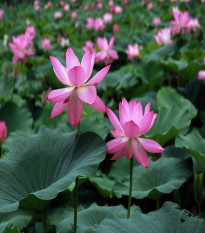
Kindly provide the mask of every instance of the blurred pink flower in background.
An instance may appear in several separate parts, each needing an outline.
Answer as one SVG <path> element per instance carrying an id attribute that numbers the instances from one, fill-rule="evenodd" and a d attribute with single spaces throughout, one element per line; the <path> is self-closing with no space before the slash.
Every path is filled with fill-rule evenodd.
<path id="1" fill-rule="evenodd" d="M 104 21 L 100 18 L 96 18 L 94 24 L 94 28 L 96 32 L 101 31 L 103 31 L 104 30 L 106 26 L 104 25 Z"/>
<path id="2" fill-rule="evenodd" d="M 26 22 L 26 25 L 30 25 L 31 23 L 29 19 L 28 19 L 24 22 Z"/>
<path id="3" fill-rule="evenodd" d="M 40 8 L 39 4 L 39 0 L 38 0 L 34 1 L 34 2 L 33 6 L 35 10 L 39 10 Z"/>
<path id="4" fill-rule="evenodd" d="M 117 14 L 122 13 L 122 7 L 118 5 L 114 5 L 116 6 L 111 7 L 110 12 L 113 14 Z"/>
<path id="5" fill-rule="evenodd" d="M 205 70 L 202 70 L 198 72 L 198 79 L 200 80 L 204 80 L 204 85 L 205 83 Z M 204 65 L 205 63 L 205 56 L 204 58 Z"/>
<path id="6" fill-rule="evenodd" d="M 56 103 L 51 113 L 51 119 L 56 116 L 63 112 L 68 107 L 68 118 L 70 123 L 75 126 L 79 123 L 82 115 L 83 109 L 83 102 L 86 103 L 94 109 L 94 110 L 105 113 L 106 112 L 106 108 L 102 100 L 97 96 L 96 87 L 99 82 L 104 78 L 109 70 L 110 66 L 107 66 L 100 70 L 93 78 L 89 80 L 93 69 L 95 58 L 95 53 L 91 54 L 89 50 L 85 53 L 80 64 L 77 57 L 74 53 L 71 48 L 68 48 L 66 55 L 66 68 L 59 62 L 57 58 L 51 56 L 50 58 L 53 66 L 53 69 L 56 75 L 60 82 L 68 87 L 51 91 L 48 97 L 49 101 Z"/>
<path id="7" fill-rule="evenodd" d="M 95 28 L 94 27 L 95 19 L 90 17 L 89 16 L 86 20 L 87 22 L 85 26 L 87 30 Z"/>
<path id="8" fill-rule="evenodd" d="M 154 6 L 152 2 L 149 2 L 147 5 L 147 10 L 151 10 L 153 7 Z"/>
<path id="9" fill-rule="evenodd" d="M 5 122 L 6 121 L 1 121 L 0 124 L 0 144 L 4 142 L 3 141 L 6 139 L 7 133 L 7 128 Z"/>
<path id="10" fill-rule="evenodd" d="M 28 34 L 21 34 L 17 36 L 18 37 L 12 36 L 13 43 L 10 43 L 8 44 L 10 48 L 14 55 L 12 59 L 12 63 L 16 63 L 20 58 L 25 64 L 27 61 L 27 60 L 26 56 L 30 56 L 34 55 L 34 51 L 33 50 L 28 48 L 31 42 L 31 39 Z"/>
<path id="11" fill-rule="evenodd" d="M 113 30 L 114 34 L 119 34 L 119 25 L 115 23 L 113 26 Z"/>
<path id="12" fill-rule="evenodd" d="M 77 17 L 77 11 L 76 13 L 75 11 L 71 13 L 71 17 L 72 19 L 76 19 Z"/>
<path id="13" fill-rule="evenodd" d="M 47 9 L 51 7 L 52 6 L 52 2 L 50 1 L 48 1 L 44 7 L 44 9 Z"/>
<path id="14" fill-rule="evenodd" d="M 162 44 L 169 44 L 173 42 L 172 38 L 171 37 L 171 29 L 169 28 L 165 28 L 163 29 L 156 34 L 155 37 L 156 42 L 161 45 Z"/>
<path id="15" fill-rule="evenodd" d="M 117 51 L 112 49 L 113 47 L 114 41 L 114 37 L 111 38 L 109 43 L 109 45 L 106 37 L 100 38 L 102 37 L 98 37 L 97 40 L 97 45 L 100 50 L 96 55 L 96 63 L 105 63 L 103 64 L 107 65 L 113 62 L 114 59 L 119 59 Z"/>
<path id="16" fill-rule="evenodd" d="M 152 22 L 154 25 L 158 25 L 161 24 L 161 19 L 158 17 L 154 17 L 152 21 Z"/>
<path id="17" fill-rule="evenodd" d="M 49 51 L 52 47 L 50 39 L 46 38 L 44 38 L 41 42 L 42 44 L 42 48 Z"/>
<path id="18" fill-rule="evenodd" d="M 187 28 L 187 26 L 190 20 L 188 11 L 185 11 L 184 13 L 180 11 L 175 11 L 177 12 L 173 12 L 173 14 L 174 20 L 171 20 L 170 23 L 173 27 L 171 28 L 171 32 L 173 32 L 177 34 L 178 34 L 182 31 L 180 30 L 186 30 Z"/>
<path id="19" fill-rule="evenodd" d="M 111 109 L 107 108 L 107 113 L 110 120 L 115 129 L 111 131 L 111 132 L 115 139 L 112 140 L 107 143 L 108 149 L 107 154 L 114 154 L 111 160 L 116 160 L 120 158 L 124 155 L 129 159 L 132 158 L 133 154 L 138 162 L 145 167 L 149 167 L 149 159 L 145 151 L 152 153 L 160 153 L 164 151 L 160 144 L 152 140 L 140 137 L 149 131 L 152 127 L 154 123 L 157 116 L 153 111 L 150 111 L 150 103 L 146 104 L 144 115 L 142 107 L 140 100 L 138 103 L 133 99 L 129 104 L 124 97 L 119 105 L 119 114 L 120 122 Z"/>
<path id="20" fill-rule="evenodd" d="M 70 9 L 70 5 L 69 4 L 65 4 L 64 6 L 64 10 L 67 11 L 71 10 Z"/>
<path id="21" fill-rule="evenodd" d="M 197 18 L 194 18 L 190 17 L 190 19 L 187 25 L 187 31 L 190 32 L 191 32 L 192 29 L 195 33 L 196 34 L 198 34 L 198 30 L 200 26 L 199 22 Z"/>
<path id="22" fill-rule="evenodd" d="M 2 20 L 4 15 L 4 10 L 1 9 L 0 12 L 0 20 Z"/>
<path id="23" fill-rule="evenodd" d="M 94 53 L 95 52 L 94 43 L 91 41 L 86 41 L 85 47 L 84 45 L 82 48 L 84 53 L 88 50 L 91 52 L 89 53 Z"/>
<path id="24" fill-rule="evenodd" d="M 26 29 L 25 33 L 30 39 L 30 45 L 34 45 L 33 44 L 32 40 L 35 38 L 36 32 L 35 27 L 33 26 L 28 26 Z"/>
<path id="25" fill-rule="evenodd" d="M 107 12 L 103 15 L 103 19 L 104 23 L 111 23 L 112 21 L 112 14 L 108 12 Z"/>
<path id="26" fill-rule="evenodd" d="M 129 0 L 123 0 L 123 5 L 125 5 L 129 4 Z"/>
<path id="27" fill-rule="evenodd" d="M 110 7 L 114 6 L 114 1 L 112 0 L 108 0 L 108 6 Z"/>
<path id="28" fill-rule="evenodd" d="M 140 53 L 139 55 L 139 48 L 143 49 L 143 47 L 141 46 L 139 47 L 138 43 L 133 44 L 135 45 L 128 44 L 128 50 L 127 48 L 126 52 L 128 56 L 128 59 L 131 59 L 135 57 L 139 57 Z"/>
<path id="29" fill-rule="evenodd" d="M 54 18 L 56 18 L 57 19 L 62 17 L 62 13 L 59 11 L 58 11 L 54 13 Z"/>

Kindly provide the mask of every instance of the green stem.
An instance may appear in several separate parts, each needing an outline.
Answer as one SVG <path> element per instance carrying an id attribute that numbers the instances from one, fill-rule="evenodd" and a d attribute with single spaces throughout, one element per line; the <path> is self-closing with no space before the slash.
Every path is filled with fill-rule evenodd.
<path id="1" fill-rule="evenodd" d="M 25 83 L 23 71 L 23 62 L 21 60 L 21 67 L 22 81 L 23 83 L 24 95 L 26 94 Z"/>
<path id="2" fill-rule="evenodd" d="M 77 213 L 78 199 L 78 187 L 79 179 L 77 175 L 75 182 L 75 200 L 74 215 L 74 233 L 78 232 L 77 231 Z"/>
<path id="3" fill-rule="evenodd" d="M 36 216 L 34 212 L 33 223 L 33 233 L 36 233 L 35 223 L 36 221 Z"/>
<path id="4" fill-rule="evenodd" d="M 43 221 L 44 233 L 47 233 L 47 219 L 46 210 L 43 210 Z"/>
<path id="5" fill-rule="evenodd" d="M 175 202 L 180 206 L 178 207 L 182 208 L 180 196 L 179 190 L 175 189 L 174 192 L 174 196 Z"/>
<path id="6" fill-rule="evenodd" d="M 128 204 L 127 219 L 131 218 L 130 217 L 130 209 L 131 205 L 132 191 L 133 176 L 133 156 L 130 160 L 130 180 L 129 193 Z"/>
<path id="7" fill-rule="evenodd" d="M 157 199 L 156 202 L 156 208 L 157 210 L 160 209 L 160 199 Z"/>
<path id="8" fill-rule="evenodd" d="M 80 135 L 80 121 L 77 126 L 77 135 Z"/>

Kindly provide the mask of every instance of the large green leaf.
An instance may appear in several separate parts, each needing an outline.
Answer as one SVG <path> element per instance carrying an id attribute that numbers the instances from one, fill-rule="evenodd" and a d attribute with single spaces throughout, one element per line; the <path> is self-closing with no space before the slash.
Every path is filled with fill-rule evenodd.
<path id="1" fill-rule="evenodd" d="M 102 221 L 99 226 L 97 225 L 89 230 L 85 228 L 84 229 L 79 227 L 80 231 L 77 232 L 82 233 L 126 233 L 201 233 L 205 231 L 205 221 L 199 218 L 195 217 L 189 212 L 185 210 L 180 210 L 177 204 L 169 202 L 166 202 L 161 209 L 145 214 L 138 212 L 133 216 L 129 219 L 123 219 L 118 217 L 114 215 L 110 216 Z M 56 231 L 59 233 L 66 233 L 70 231 Z M 90 220 L 85 218 L 86 220 L 88 221 Z"/>
<path id="2" fill-rule="evenodd" d="M 38 209 L 45 208 L 46 204 L 41 200 L 49 200 L 53 199 L 61 192 L 71 185 L 77 176 L 91 176 L 95 174 L 99 164 L 104 158 L 106 147 L 102 139 L 94 133 L 86 133 L 81 135 L 76 138 L 76 131 L 69 133 L 67 133 L 59 129 L 50 129 L 43 126 L 39 132 L 39 133 L 26 138 L 22 138 L 18 140 L 13 149 L 8 155 L 8 156 L 0 160 L 0 212 L 7 212 L 17 210 L 20 205 L 32 209 Z"/>
<path id="3" fill-rule="evenodd" d="M 166 143 L 170 140 L 176 137 L 179 133 L 180 132 L 184 134 L 187 133 L 188 130 L 191 123 L 191 118 L 189 114 L 188 110 L 182 109 L 180 112 L 178 107 L 174 106 L 173 106 L 169 108 L 162 107 L 159 111 L 157 118 L 154 125 L 151 129 L 145 136 L 153 139 L 162 145 Z"/>
<path id="4" fill-rule="evenodd" d="M 0 108 L 0 121 L 5 121 L 7 126 L 8 132 L 10 132 L 18 130 L 23 130 L 25 131 L 30 130 L 33 120 L 31 114 L 27 108 L 19 107 L 13 103 L 12 102 L 8 102 L 1 110 Z"/>
<path id="5" fill-rule="evenodd" d="M 179 111 L 182 111 L 182 109 L 187 110 L 188 110 L 191 117 L 192 118 L 194 118 L 195 117 L 197 113 L 197 109 L 195 107 L 190 101 L 179 94 L 178 94 L 176 90 L 169 87 L 164 87 L 159 90 L 157 94 L 157 103 L 159 107 L 171 108 L 173 106 L 178 107 Z"/>
<path id="6" fill-rule="evenodd" d="M 11 227 L 16 226 L 18 230 L 20 230 L 24 229 L 28 225 L 32 218 L 32 214 L 30 212 L 23 210 L 19 210 L 17 211 L 16 211 L 9 213 L 0 214 L 0 232 L 2 233 L 7 232 L 6 229 L 7 228 Z"/>
<path id="7" fill-rule="evenodd" d="M 205 175 L 205 141 L 196 129 L 193 130 L 193 131 L 185 136 L 179 135 L 176 139 L 175 144 L 176 146 L 181 148 L 185 148 L 188 150 L 189 150 L 196 160 L 200 168 Z"/>
<path id="8" fill-rule="evenodd" d="M 133 188 L 132 197 L 140 199 L 147 197 L 155 200 L 159 198 L 164 193 L 171 193 L 175 189 L 180 188 L 184 182 L 186 182 L 188 178 L 192 175 L 192 165 L 189 159 L 182 161 L 179 159 L 173 158 L 163 157 L 155 162 L 151 161 L 150 160 L 150 164 L 148 168 L 141 166 L 135 166 L 133 170 Z M 125 178 L 124 182 L 117 182 L 113 189 L 114 193 L 119 197 L 123 195 L 128 195 L 129 185 L 129 174 Z"/>
<path id="9" fill-rule="evenodd" d="M 88 233 L 91 232 L 96 232 L 96 228 L 97 230 L 103 223 L 106 219 L 110 219 L 109 218 L 112 214 L 121 219 L 126 218 L 127 212 L 127 210 L 122 206 L 97 206 L 96 204 L 92 204 L 89 208 L 78 212 L 78 221 L 77 232 L 81 233 L 84 232 Z M 73 216 L 72 212 L 65 212 L 60 223 L 60 224 L 57 225 L 57 233 L 72 233 L 73 231 L 72 226 L 73 228 Z M 140 210 L 137 206 L 132 206 L 131 211 L 131 215 L 136 215 L 136 213 Z"/>

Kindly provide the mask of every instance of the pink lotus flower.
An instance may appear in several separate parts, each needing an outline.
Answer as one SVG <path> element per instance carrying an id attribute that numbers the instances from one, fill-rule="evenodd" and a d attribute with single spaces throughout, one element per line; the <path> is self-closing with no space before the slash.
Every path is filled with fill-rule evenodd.
<path id="1" fill-rule="evenodd" d="M 76 19 L 77 17 L 77 12 L 73 11 L 75 12 L 72 12 L 71 17 L 72 19 Z"/>
<path id="2" fill-rule="evenodd" d="M 17 36 L 18 37 L 12 36 L 13 44 L 11 43 L 8 44 L 11 49 L 11 50 L 14 54 L 13 58 L 12 59 L 12 63 L 16 63 L 20 58 L 25 64 L 27 61 L 27 60 L 26 56 L 30 56 L 34 55 L 34 51 L 28 48 L 31 42 L 30 43 L 30 38 L 28 34 L 21 34 Z"/>
<path id="3" fill-rule="evenodd" d="M 158 25 L 161 24 L 161 19 L 158 17 L 154 17 L 152 21 L 152 22 L 154 25 Z"/>
<path id="4" fill-rule="evenodd" d="M 64 5 L 64 9 L 65 11 L 69 11 L 70 10 L 70 6 L 71 5 L 68 4 Z"/>
<path id="5" fill-rule="evenodd" d="M 46 38 L 44 38 L 41 42 L 42 44 L 42 48 L 49 51 L 52 47 L 50 39 Z"/>
<path id="6" fill-rule="evenodd" d="M 6 139 L 7 133 L 7 128 L 5 122 L 6 121 L 1 121 L 0 124 L 0 144 Z"/>
<path id="7" fill-rule="evenodd" d="M 188 33 L 191 32 L 192 29 L 195 33 L 196 34 L 198 34 L 198 30 L 200 26 L 199 22 L 197 18 L 194 18 L 190 17 L 190 19 L 187 25 L 187 29 Z"/>
<path id="8" fill-rule="evenodd" d="M 84 47 L 82 47 L 84 53 L 88 50 L 91 52 L 89 53 L 94 53 L 95 51 L 94 45 L 92 41 L 87 41 Z"/>
<path id="9" fill-rule="evenodd" d="M 119 25 L 118 24 L 114 24 L 113 27 L 113 31 L 115 34 L 119 34 Z"/>
<path id="10" fill-rule="evenodd" d="M 103 19 L 104 23 L 111 23 L 112 21 L 112 14 L 108 12 L 107 12 L 103 15 Z"/>
<path id="11" fill-rule="evenodd" d="M 88 30 L 94 28 L 94 24 L 95 20 L 93 18 L 89 17 L 86 19 L 87 23 L 85 26 L 87 30 L 88 28 Z"/>
<path id="12" fill-rule="evenodd" d="M 94 28 L 96 32 L 101 31 L 103 31 L 105 28 L 104 21 L 100 18 L 96 18 L 94 24 Z"/>
<path id="13" fill-rule="evenodd" d="M 4 15 L 4 10 L 0 10 L 0 20 L 2 20 Z"/>
<path id="14" fill-rule="evenodd" d="M 62 17 L 62 13 L 59 11 L 54 13 L 54 18 L 57 19 Z"/>
<path id="15" fill-rule="evenodd" d="M 40 9 L 39 2 L 39 0 L 38 0 L 34 1 L 34 2 L 33 6 L 36 11 Z"/>
<path id="16" fill-rule="evenodd" d="M 111 38 L 109 44 L 106 38 L 107 37 L 100 38 L 99 36 L 97 40 L 97 45 L 101 51 L 96 54 L 96 62 L 99 63 L 105 63 L 103 64 L 107 65 L 113 62 L 113 59 L 117 59 L 119 58 L 118 55 L 117 51 L 116 51 L 112 49 L 113 47 L 114 41 L 114 37 Z"/>
<path id="17" fill-rule="evenodd" d="M 113 14 L 117 14 L 122 13 L 122 9 L 121 6 L 117 5 L 116 5 L 112 7 L 111 6 L 110 12 Z"/>
<path id="18" fill-rule="evenodd" d="M 89 49 L 85 54 L 82 59 L 81 64 L 77 57 L 73 52 L 71 48 L 68 48 L 66 55 L 66 68 L 54 57 L 50 57 L 53 67 L 55 73 L 60 82 L 68 87 L 51 91 L 48 97 L 49 101 L 56 103 L 51 113 L 51 119 L 60 114 L 68 107 L 68 118 L 70 123 L 75 127 L 80 121 L 83 110 L 83 102 L 89 105 L 97 111 L 105 113 L 106 112 L 106 108 L 102 100 L 97 96 L 96 89 L 97 84 L 103 79 L 109 70 L 110 66 L 107 66 L 99 71 L 92 79 L 88 80 L 91 75 L 93 68 L 95 57 L 95 53 L 92 54 L 91 55 Z"/>
<path id="19" fill-rule="evenodd" d="M 33 41 L 32 41 L 35 37 L 36 33 L 35 28 L 34 26 L 28 26 L 26 29 L 25 34 L 27 35 L 28 39 L 29 41 L 30 39 L 29 45 L 33 46 Z"/>
<path id="20" fill-rule="evenodd" d="M 126 52 L 128 56 L 128 59 L 131 59 L 135 57 L 139 57 L 140 53 L 139 55 L 139 48 L 138 43 L 133 44 L 135 45 L 128 44 L 128 50 L 127 48 Z M 143 48 L 142 46 L 141 49 Z"/>
<path id="21" fill-rule="evenodd" d="M 119 105 L 119 110 L 120 122 L 111 109 L 107 108 L 107 113 L 110 120 L 115 129 L 111 131 L 111 132 L 115 138 L 107 143 L 108 149 L 107 154 L 115 154 L 110 160 L 116 160 L 120 158 L 124 155 L 129 159 L 132 158 L 133 154 L 138 162 L 145 167 L 149 167 L 149 160 L 147 154 L 145 150 L 152 153 L 160 153 L 164 151 L 160 144 L 152 140 L 139 137 L 148 132 L 152 127 L 154 123 L 157 116 L 153 111 L 150 111 L 150 102 L 146 105 L 144 114 L 143 116 L 143 111 L 142 106 L 140 100 L 137 104 L 133 99 L 129 104 L 125 98 L 124 97 Z"/>
<path id="22" fill-rule="evenodd" d="M 50 1 L 48 1 L 44 7 L 44 9 L 47 9 L 51 7 L 52 6 L 52 2 Z"/>
<path id="23" fill-rule="evenodd" d="M 198 79 L 200 80 L 204 80 L 204 85 L 205 83 L 205 70 L 202 70 L 198 72 Z M 205 56 L 204 58 L 204 65 L 205 63 Z"/>
<path id="24" fill-rule="evenodd" d="M 171 29 L 169 28 L 165 28 L 161 30 L 161 32 L 160 30 L 156 36 L 155 34 L 155 38 L 158 44 L 162 45 L 160 44 L 162 44 L 166 45 L 164 44 L 169 44 L 173 42 L 173 40 L 171 38 Z"/>
<path id="25" fill-rule="evenodd" d="M 184 13 L 180 11 L 175 11 L 177 12 L 173 12 L 173 15 L 175 20 L 169 21 L 171 22 L 169 23 L 173 25 L 173 29 L 172 27 L 171 32 L 173 32 L 177 34 L 178 34 L 182 31 L 180 30 L 187 30 L 187 26 L 189 22 L 189 20 L 190 20 L 188 11 L 185 11 Z"/>

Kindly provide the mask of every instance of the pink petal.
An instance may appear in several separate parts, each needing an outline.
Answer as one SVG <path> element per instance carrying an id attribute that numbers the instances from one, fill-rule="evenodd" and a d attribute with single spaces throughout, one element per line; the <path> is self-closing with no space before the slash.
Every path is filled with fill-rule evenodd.
<path id="1" fill-rule="evenodd" d="M 158 114 L 154 113 L 153 116 L 150 126 L 148 130 L 149 131 L 152 127 L 156 119 L 157 115 Z"/>
<path id="2" fill-rule="evenodd" d="M 15 54 L 12 59 L 12 63 L 15 64 L 18 60 L 19 59 L 18 55 Z"/>
<path id="3" fill-rule="evenodd" d="M 111 37 L 113 38 L 111 38 L 108 46 L 108 50 L 112 49 L 114 42 L 114 36 Z"/>
<path id="4" fill-rule="evenodd" d="M 112 135 L 116 138 L 124 137 L 125 135 L 122 130 L 111 130 Z"/>
<path id="5" fill-rule="evenodd" d="M 108 117 L 115 129 L 120 130 L 118 131 L 122 131 L 122 128 L 120 123 L 118 119 L 114 113 L 111 109 L 107 108 L 107 113 Z"/>
<path id="6" fill-rule="evenodd" d="M 53 109 L 52 110 L 50 119 L 51 119 L 62 113 L 66 108 L 68 105 L 68 103 L 58 102 L 60 103 L 57 103 L 55 104 Z"/>
<path id="7" fill-rule="evenodd" d="M 92 65 L 91 62 L 92 57 L 90 53 L 90 50 L 87 50 L 83 57 L 81 62 L 81 66 L 82 66 L 85 72 L 86 79 L 88 79 L 90 76 L 92 72 L 93 67 L 93 63 Z"/>
<path id="8" fill-rule="evenodd" d="M 137 137 L 139 133 L 139 128 L 135 123 L 134 121 L 129 121 L 123 124 L 122 125 L 124 131 L 127 137 L 130 137 L 128 138 L 133 139 Z"/>
<path id="9" fill-rule="evenodd" d="M 97 95 L 96 90 L 97 89 L 93 86 L 83 86 L 85 87 L 81 87 L 77 88 L 77 93 L 80 99 L 84 102 L 88 104 L 93 104 L 95 101 Z"/>
<path id="10" fill-rule="evenodd" d="M 53 67 L 53 69 L 56 75 L 60 82 L 64 84 L 65 85 L 69 85 L 68 77 L 67 75 L 66 68 L 59 62 L 57 58 L 50 56 L 50 59 L 52 63 Z"/>
<path id="11" fill-rule="evenodd" d="M 89 104 L 90 107 L 99 112 L 106 113 L 107 110 L 105 105 L 103 101 L 97 96 L 96 97 L 95 102 L 93 104 Z"/>
<path id="12" fill-rule="evenodd" d="M 108 147 L 107 153 L 110 154 L 112 154 L 120 151 L 124 151 L 124 149 L 128 140 L 128 138 L 124 137 L 122 138 L 120 138 L 114 139 L 106 143 L 106 144 Z"/>
<path id="13" fill-rule="evenodd" d="M 130 139 L 126 145 L 124 152 L 125 156 L 129 159 L 132 158 L 133 154 L 132 149 L 132 142 Z"/>
<path id="14" fill-rule="evenodd" d="M 112 157 L 111 160 L 115 160 L 120 159 L 123 155 L 123 151 L 118 151 L 120 152 L 116 152 Z"/>
<path id="15" fill-rule="evenodd" d="M 85 79 L 85 72 L 82 66 L 76 66 L 72 68 L 68 71 L 68 77 L 71 84 L 76 87 L 80 86 L 84 83 Z"/>
<path id="16" fill-rule="evenodd" d="M 69 88 L 64 88 L 51 91 L 48 96 L 48 100 L 52 102 L 62 102 L 66 100 L 71 94 L 74 89 L 73 87 L 67 87 Z"/>
<path id="17" fill-rule="evenodd" d="M 138 162 L 143 166 L 147 168 L 149 165 L 149 159 L 146 153 L 140 144 L 137 140 L 132 140 L 132 150 L 135 157 Z"/>
<path id="18" fill-rule="evenodd" d="M 110 50 L 109 53 L 112 58 L 117 59 L 119 58 L 118 55 L 117 51 L 113 50 Z"/>
<path id="19" fill-rule="evenodd" d="M 104 77 L 105 77 L 108 72 L 110 68 L 110 65 L 107 66 L 102 69 L 89 81 L 88 82 L 86 85 L 94 85 L 100 83 Z"/>
<path id="20" fill-rule="evenodd" d="M 164 148 L 162 148 L 160 144 L 153 140 L 142 138 L 138 138 L 138 140 L 142 146 L 145 150 L 151 153 L 160 153 L 165 151 Z"/>
<path id="21" fill-rule="evenodd" d="M 74 53 L 72 49 L 70 48 L 68 48 L 66 54 L 66 66 L 68 69 L 69 70 L 75 66 L 80 66 L 80 63 L 77 57 Z"/>
<path id="22" fill-rule="evenodd" d="M 130 110 L 129 105 L 126 99 L 123 97 L 122 101 L 123 102 L 119 104 L 119 111 L 120 123 L 122 124 L 128 121 L 130 121 Z"/>
<path id="23" fill-rule="evenodd" d="M 152 112 L 154 111 L 150 112 L 144 116 L 143 117 L 139 122 L 138 125 L 140 129 L 138 137 L 139 136 L 145 134 L 150 128 L 151 124 L 153 120 L 154 112 Z"/>
<path id="24" fill-rule="evenodd" d="M 74 126 L 76 126 L 80 121 L 82 115 L 83 109 L 83 103 L 79 98 L 77 94 L 77 91 L 74 90 L 70 97 L 70 99 L 68 103 L 68 118 L 70 123 Z"/>
<path id="25" fill-rule="evenodd" d="M 150 110 L 151 102 L 150 102 L 146 105 L 144 115 L 146 115 L 149 111 L 150 113 Z"/>

